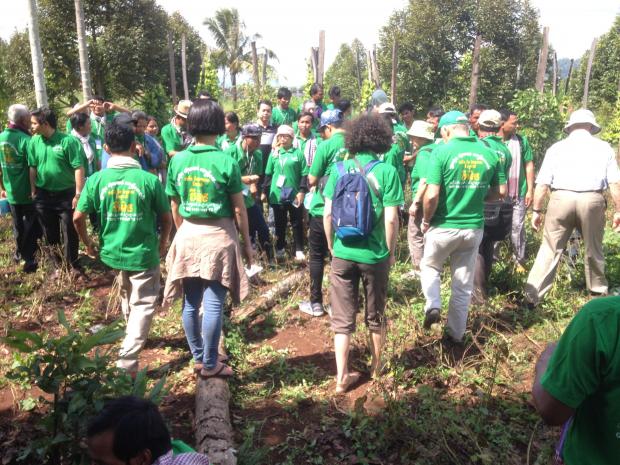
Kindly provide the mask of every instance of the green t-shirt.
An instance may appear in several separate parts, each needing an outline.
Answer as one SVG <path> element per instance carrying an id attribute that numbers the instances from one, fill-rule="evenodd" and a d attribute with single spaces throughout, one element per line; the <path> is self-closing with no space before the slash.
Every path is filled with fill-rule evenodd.
<path id="1" fill-rule="evenodd" d="M 500 168 L 498 158 L 489 148 L 472 136 L 452 138 L 448 143 L 439 146 L 434 150 L 426 181 L 430 185 L 440 185 L 440 191 L 437 208 L 431 222 L 432 226 L 444 228 L 469 229 L 481 229 L 484 225 L 484 201 L 490 187 L 505 184 L 505 176 Z"/>
<path id="2" fill-rule="evenodd" d="M 596 465 L 618 464 L 620 456 L 620 296 L 593 299 L 577 313 L 562 335 L 541 380 L 542 387 L 552 396 L 575 411 L 574 418 L 567 435 L 564 447 L 564 460 L 567 465 L 581 464 Z"/>
<path id="3" fill-rule="evenodd" d="M 285 109 L 280 108 L 279 106 L 274 106 L 272 112 L 271 121 L 271 125 L 278 126 L 283 125 L 287 125 L 292 126 L 293 123 L 297 121 L 297 115 L 294 109 L 291 108 Z"/>
<path id="4" fill-rule="evenodd" d="M 372 182 L 379 193 L 379 199 L 371 188 L 370 191 L 375 213 L 372 232 L 367 238 L 344 245 L 334 233 L 333 255 L 338 258 L 366 264 L 372 264 L 380 262 L 390 257 L 385 234 L 385 223 L 383 219 L 383 211 L 385 207 L 400 206 L 404 204 L 404 197 L 402 187 L 396 169 L 387 163 L 378 163 L 367 175 L 368 182 Z M 339 175 L 337 169 L 332 169 L 330 176 L 324 191 L 324 196 L 332 200 Z M 372 153 L 358 153 L 355 157 L 363 167 L 376 158 Z M 345 171 L 357 171 L 357 166 L 351 158 L 343 162 Z"/>
<path id="5" fill-rule="evenodd" d="M 503 173 L 506 180 L 508 180 L 509 176 L 510 169 L 512 161 L 512 156 L 510 151 L 504 143 L 501 137 L 495 135 L 491 135 L 479 140 L 481 140 L 483 143 L 487 142 L 489 147 L 493 150 L 500 162 L 500 167 Z"/>
<path id="6" fill-rule="evenodd" d="M 226 152 L 228 154 L 232 156 L 239 166 L 241 177 L 252 175 L 263 175 L 262 151 L 259 149 L 254 150 L 251 154 L 246 150 L 243 149 L 241 143 L 230 145 Z M 248 185 L 242 183 L 245 207 L 250 209 L 255 203 L 254 198 L 249 189 Z"/>
<path id="7" fill-rule="evenodd" d="M 108 168 L 98 172 L 89 177 L 77 206 L 77 210 L 86 213 L 97 213 L 100 223 L 100 257 L 105 264 L 114 269 L 130 271 L 142 271 L 154 268 L 159 264 L 159 242 L 157 234 L 157 217 L 170 210 L 170 206 L 162 185 L 156 176 L 143 170 L 138 163 L 135 167 L 121 168 Z"/>
<path id="8" fill-rule="evenodd" d="M 2 178 L 6 193 L 9 203 L 15 205 L 32 203 L 30 192 L 29 170 L 28 163 L 28 147 L 31 136 L 22 131 L 17 129 L 6 128 L 0 135 L 0 165 L 2 172 Z"/>
<path id="9" fill-rule="evenodd" d="M 383 161 L 393 166 L 397 169 L 402 186 L 404 186 L 406 182 L 406 172 L 403 161 L 405 152 L 410 146 L 405 127 L 399 123 L 396 123 L 392 125 L 393 135 L 392 144 L 388 152 L 378 157 Z"/>
<path id="10" fill-rule="evenodd" d="M 318 147 L 308 173 L 319 180 L 324 177 L 328 177 L 331 173 L 334 163 L 344 160 L 347 156 L 348 152 L 345 146 L 345 132 L 334 132 L 331 137 L 323 142 Z M 324 199 L 318 185 L 314 192 L 310 203 L 309 214 L 312 216 L 323 216 L 324 204 Z"/>
<path id="11" fill-rule="evenodd" d="M 433 150 L 437 146 L 433 142 L 420 148 L 418 151 L 412 171 L 411 175 L 412 183 L 412 195 L 415 197 L 421 179 L 425 179 L 427 177 Z"/>
<path id="12" fill-rule="evenodd" d="M 297 148 L 292 147 L 286 151 L 282 146 L 277 150 L 272 151 L 269 157 L 265 171 L 265 176 L 272 176 L 270 187 L 269 199 L 269 203 L 273 205 L 281 204 L 284 200 L 281 198 L 282 188 L 291 189 L 287 201 L 293 201 L 300 188 L 301 178 L 308 175 L 308 168 L 303 153 Z"/>
<path id="13" fill-rule="evenodd" d="M 169 123 L 162 127 L 161 132 L 162 145 L 165 153 L 168 156 L 171 151 L 180 152 L 182 149 L 183 140 L 181 135 L 171 123 Z"/>
<path id="14" fill-rule="evenodd" d="M 219 135 L 216 139 L 216 147 L 223 151 L 225 151 L 230 147 L 236 144 L 238 144 L 241 138 L 241 132 L 239 131 L 236 137 L 232 139 L 226 134 Z"/>
<path id="15" fill-rule="evenodd" d="M 30 138 L 28 164 L 37 169 L 36 187 L 51 191 L 60 191 L 75 188 L 75 170 L 83 166 L 86 159 L 81 143 L 75 137 L 56 131 L 47 139 L 40 135 L 36 135 Z"/>
<path id="16" fill-rule="evenodd" d="M 242 191 L 242 185 L 239 164 L 229 155 L 212 146 L 199 145 L 189 147 L 185 150 L 176 154 L 170 161 L 166 187 L 166 195 L 180 199 L 179 214 L 185 218 L 211 218 L 232 217 L 234 211 L 230 197 Z"/>

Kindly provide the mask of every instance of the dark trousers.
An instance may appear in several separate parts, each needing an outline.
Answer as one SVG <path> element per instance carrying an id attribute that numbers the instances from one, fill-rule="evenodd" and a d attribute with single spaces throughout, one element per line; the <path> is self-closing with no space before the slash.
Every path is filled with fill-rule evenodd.
<path id="1" fill-rule="evenodd" d="M 489 236 L 484 236 L 480 244 L 476 261 L 474 280 L 474 292 L 476 298 L 486 298 L 487 293 L 488 281 L 491 271 L 493 263 L 494 247 L 495 242 Z"/>
<path id="2" fill-rule="evenodd" d="M 73 224 L 73 216 L 72 201 L 76 191 L 72 189 L 57 192 L 38 189 L 35 200 L 35 206 L 44 237 L 48 245 L 54 246 L 62 244 L 63 250 L 63 257 L 66 264 L 77 268 L 79 239 Z M 57 266 L 61 265 L 58 254 L 53 253 L 52 258 Z"/>
<path id="3" fill-rule="evenodd" d="M 258 204 L 256 203 L 251 207 L 247 209 L 248 224 L 250 239 L 254 242 L 256 241 L 256 237 L 258 237 L 258 245 L 259 249 L 265 252 L 268 258 L 272 257 L 271 241 L 268 227 L 263 216 L 262 211 Z"/>
<path id="4" fill-rule="evenodd" d="M 37 214 L 33 204 L 28 204 L 18 205 L 10 204 L 10 208 L 13 222 L 13 230 L 16 243 L 16 248 L 15 259 L 19 260 L 23 259 L 27 264 L 31 264 L 35 263 L 35 254 L 37 247 L 37 241 L 41 235 L 41 231 L 40 226 L 37 220 Z"/>
<path id="5" fill-rule="evenodd" d="M 296 251 L 303 251 L 304 242 L 303 219 L 303 207 L 301 206 L 297 208 L 290 204 L 274 204 L 270 206 L 273 208 L 276 237 L 276 248 L 279 250 L 285 249 L 286 245 L 286 227 L 289 220 L 293 231 L 293 235 Z"/>
<path id="6" fill-rule="evenodd" d="M 323 224 L 323 217 L 319 216 L 309 216 L 309 265 L 311 284 L 310 299 L 311 303 L 323 303 L 322 287 L 324 268 L 324 262 L 325 258 L 328 254 L 328 247 Z"/>

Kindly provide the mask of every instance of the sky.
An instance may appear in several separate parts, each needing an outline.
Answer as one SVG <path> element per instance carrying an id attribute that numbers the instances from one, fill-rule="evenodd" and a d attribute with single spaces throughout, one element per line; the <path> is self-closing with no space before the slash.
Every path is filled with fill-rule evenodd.
<path id="1" fill-rule="evenodd" d="M 382 0 L 378 2 L 367 2 L 360 0 L 337 0 L 330 2 L 326 8 L 320 8 L 318 3 L 293 2 L 285 0 L 236 0 L 234 4 L 244 21 L 248 34 L 258 33 L 263 36 L 257 43 L 258 47 L 266 47 L 274 51 L 279 58 L 279 63 L 275 64 L 279 77 L 279 84 L 294 86 L 302 85 L 306 79 L 306 61 L 311 46 L 318 46 L 319 29 L 325 30 L 326 38 L 325 70 L 329 67 L 342 43 L 350 43 L 356 36 L 368 47 L 378 43 L 380 30 L 394 10 L 404 8 L 408 0 Z M 620 9 L 619 0 L 530 0 L 540 12 L 540 24 L 550 28 L 550 42 L 558 53 L 558 58 L 578 58 L 589 48 L 594 38 L 608 31 Z M 195 0 L 156 0 L 169 13 L 179 11 L 200 34 L 207 44 L 214 42 L 202 22 L 219 8 L 230 7 L 231 3 Z M 7 39 L 16 30 L 27 28 L 27 17 L 26 0 L 0 0 L 12 6 L 2 8 L 3 19 L 0 23 L 0 37 Z M 300 12 L 303 4 L 304 12 Z"/>

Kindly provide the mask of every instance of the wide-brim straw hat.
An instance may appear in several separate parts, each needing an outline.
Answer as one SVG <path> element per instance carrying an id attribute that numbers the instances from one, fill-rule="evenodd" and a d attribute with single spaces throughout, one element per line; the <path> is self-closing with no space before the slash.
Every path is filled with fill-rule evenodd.
<path id="1" fill-rule="evenodd" d="M 407 132 L 408 136 L 415 137 L 423 138 L 431 141 L 435 139 L 435 135 L 433 129 L 433 125 L 422 120 L 415 120 L 410 128 Z"/>
<path id="2" fill-rule="evenodd" d="M 190 107 L 192 106 L 192 102 L 189 100 L 182 100 L 175 106 L 174 110 L 175 114 L 183 118 L 187 118 L 189 111 Z"/>

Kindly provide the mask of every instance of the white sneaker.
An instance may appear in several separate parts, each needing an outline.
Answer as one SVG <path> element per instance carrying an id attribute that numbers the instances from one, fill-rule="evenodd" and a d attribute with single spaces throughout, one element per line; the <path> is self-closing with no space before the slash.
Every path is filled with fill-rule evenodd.
<path id="1" fill-rule="evenodd" d="M 295 261 L 302 262 L 306 260 L 306 258 L 305 254 L 301 251 L 296 251 L 295 260 Z"/>
<path id="2" fill-rule="evenodd" d="M 321 316 L 325 313 L 323 307 L 320 303 L 316 303 L 312 304 L 307 301 L 303 301 L 305 302 L 300 302 L 299 306 L 299 310 L 302 312 L 312 316 L 317 317 Z"/>
<path id="3" fill-rule="evenodd" d="M 285 249 L 278 249 L 280 250 L 276 250 L 275 256 L 277 259 L 281 259 L 285 258 L 286 253 Z"/>

